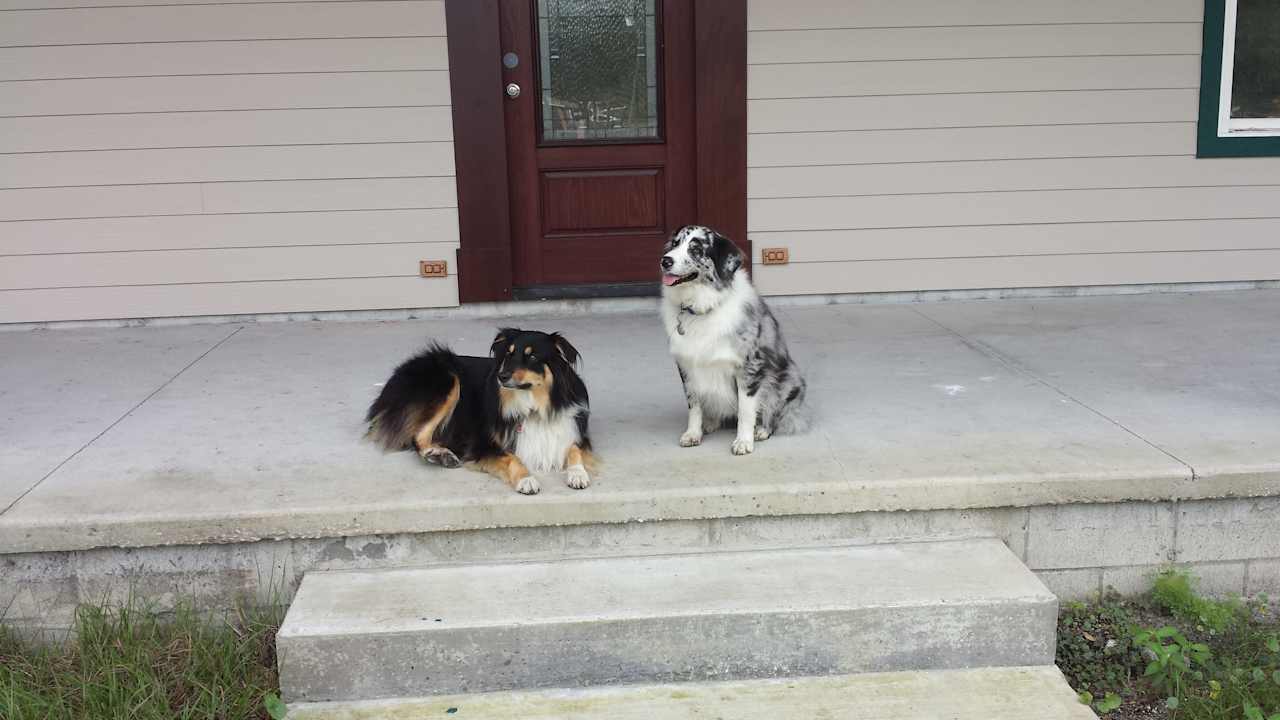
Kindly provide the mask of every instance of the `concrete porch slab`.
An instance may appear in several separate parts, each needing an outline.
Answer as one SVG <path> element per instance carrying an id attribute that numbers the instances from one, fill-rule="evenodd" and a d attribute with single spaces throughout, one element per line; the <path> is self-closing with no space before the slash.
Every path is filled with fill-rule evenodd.
<path id="1" fill-rule="evenodd" d="M 1280 457 L 1279 386 L 1280 370 L 1280 293 L 1210 293 L 1189 302 L 1182 296 L 1152 296 L 1127 305 L 1118 313 L 1116 303 L 1086 297 L 1074 301 L 983 304 L 942 304 L 917 309 L 1013 366 L 1024 370 L 1111 419 L 1196 469 L 1195 496 L 1248 495 L 1269 492 Z"/>
<path id="2" fill-rule="evenodd" d="M 89 329 L 68 333 L 44 331 L 0 334 L 0 439 L 0 513 L 52 472 L 58 465 L 87 444 L 202 355 L 234 332 L 235 327 L 209 326 L 173 327 L 174 332 L 157 333 L 143 328 Z"/>
<path id="3" fill-rule="evenodd" d="M 38 377 L 51 388 L 75 378 L 91 387 L 110 387 L 121 373 L 153 368 L 152 396 L 125 417 L 82 415 L 103 434 L 72 457 L 73 444 L 46 449 L 36 441 L 78 411 L 63 403 L 30 403 L 22 423 L 33 430 L 6 444 L 5 457 L 36 456 L 59 468 L 0 517 L 0 553 L 245 541 L 289 537 L 336 537 L 443 530 L 785 514 L 1023 506 L 1065 503 L 1280 494 L 1280 399 L 1260 392 L 1251 404 L 1224 391 L 1227 384 L 1262 388 L 1275 377 L 1275 342 L 1256 341 L 1267 314 L 1280 317 L 1280 291 L 1257 290 L 1239 293 L 884 306 L 778 306 L 795 355 L 809 376 L 816 427 L 807 435 L 771 439 L 745 459 L 730 456 L 728 433 L 715 434 L 699 449 L 678 448 L 684 403 L 656 314 L 518 319 L 520 326 L 561 329 L 583 351 L 592 398 L 594 439 L 605 465 L 594 486 L 579 492 L 549 480 L 540 496 L 521 497 L 484 475 L 424 467 L 410 453 L 383 455 L 361 440 L 361 414 L 392 367 L 431 337 L 447 341 L 461 352 L 481 352 L 500 321 L 470 318 L 387 322 L 321 322 L 5 333 L 0 340 L 22 360 L 4 365 L 0 388 L 14 395 Z M 120 354 L 112 337 L 135 332 L 161 347 L 204 332 L 212 342 L 235 333 L 175 378 L 159 353 Z M 1226 426 L 1248 454 L 1250 474 L 1217 484 L 1194 479 L 1196 449 L 1220 442 Z M 1141 385 L 1133 369 L 1159 356 L 1158 347 L 1180 348 L 1198 333 L 1239 354 L 1224 373 L 1220 355 L 1171 352 L 1163 377 Z M 1159 397 L 1149 416 L 1199 419 L 1156 439 L 1114 415 L 1150 396 Z M 976 340 L 955 326 L 966 316 L 976 332 L 1003 333 L 1027 359 L 1013 362 L 995 344 Z M 96 376 L 54 360 L 71 349 L 99 358 Z M 1062 366 L 1081 387 L 1063 392 L 1047 374 Z M 1050 328 L 1026 322 L 1048 307 L 1061 318 Z M 1244 407 L 1250 422 L 1232 419 Z"/>

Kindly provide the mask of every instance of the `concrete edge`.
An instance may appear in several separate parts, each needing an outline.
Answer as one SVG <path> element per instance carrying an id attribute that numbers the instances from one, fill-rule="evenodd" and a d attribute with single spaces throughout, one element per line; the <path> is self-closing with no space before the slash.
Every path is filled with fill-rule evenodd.
<path id="1" fill-rule="evenodd" d="M 1008 688 L 1008 677 L 1025 673 L 1042 681 L 1035 691 L 1035 699 L 1041 699 L 1043 690 L 1051 689 L 1056 696 L 1044 697 L 1045 702 L 1060 705 L 1071 718 L 1097 718 L 1090 708 L 1079 703 L 1061 671 L 1053 665 L 877 673 L 747 680 L 611 686 L 576 689 L 546 689 L 462 695 L 356 701 L 290 703 L 287 719 L 292 720 L 370 720 L 383 717 L 416 718 L 438 717 L 452 708 L 480 709 L 494 711 L 508 704 L 513 713 L 500 717 L 526 717 L 531 711 L 539 717 L 550 717 L 546 713 L 560 711 L 565 700 L 595 701 L 582 706 L 607 710 L 609 701 L 655 707 L 656 702 L 704 700 L 713 707 L 721 705 L 719 698 L 726 692 L 752 687 L 761 688 L 789 686 L 808 694 L 828 688 L 835 690 L 841 698 L 857 698 L 862 685 L 882 693 L 884 681 L 926 676 L 936 677 L 942 687 L 969 688 L 978 678 L 991 678 L 997 687 Z M 1026 708 L 1012 706 L 1008 717 L 1018 717 Z M 796 710 L 793 702 L 786 702 L 778 711 Z"/>
<path id="2" fill-rule="evenodd" d="M 658 494 L 648 490 L 596 494 L 592 493 L 492 496 L 443 503 L 427 498 L 416 504 L 306 509 L 285 508 L 223 516 L 176 514 L 169 516 L 85 516 L 27 523 L 11 514 L 0 520 L 0 554 L 85 550 L 103 547 L 127 548 L 234 543 L 273 540 L 439 532 L 519 527 L 524 528 L 766 516 L 819 515 L 885 511 L 968 510 L 984 508 L 1261 497 L 1280 495 L 1280 467 L 1243 469 L 1194 478 L 1188 469 L 1171 464 L 1144 476 L 1120 473 L 1085 475 L 1036 475 L 925 477 L 872 482 L 816 480 L 760 486 L 707 485 Z"/>
<path id="3" fill-rule="evenodd" d="M 656 312 L 658 299 L 651 297 L 550 300 L 468 304 L 456 306 L 363 310 L 175 316 L 94 320 L 73 320 L 0 323 L 0 332 L 13 331 L 107 327 L 151 327 L 196 324 L 220 324 L 323 321 L 330 322 L 435 319 L 460 319 L 495 320 L 514 317 L 534 317 L 547 314 L 584 316 L 634 313 L 643 311 Z M 959 289 L 793 295 L 764 295 L 774 307 L 852 304 L 869 305 L 926 303 L 956 301 L 1091 297 L 1100 296 L 1238 291 L 1280 288 L 1280 280 L 1200 282 Z"/>
<path id="4" fill-rule="evenodd" d="M 783 555 L 798 552 L 851 550 L 866 553 L 874 551 L 884 552 L 896 547 L 925 545 L 965 547 L 970 553 L 988 553 L 1008 563 L 1008 571 L 1026 575 L 1030 586 L 1023 591 L 965 600 L 967 605 L 986 607 L 1014 602 L 1036 605 L 1053 605 L 1056 611 L 1059 597 L 999 538 L 975 536 L 962 538 L 909 539 L 878 542 L 832 541 L 764 546 L 687 549 L 641 549 L 609 555 L 564 556 L 512 559 L 486 559 L 474 561 L 357 569 L 317 570 L 306 572 L 299 583 L 296 597 L 306 593 L 325 593 L 324 583 L 355 575 L 374 576 L 389 579 L 398 574 L 445 572 L 459 568 L 546 565 L 577 565 L 606 562 L 616 564 L 635 559 L 677 558 L 692 555 L 719 556 L 742 555 Z M 885 609 L 935 606 L 936 600 L 869 601 L 858 607 Z M 287 615 L 277 632 L 277 637 L 340 637 L 346 634 L 297 630 Z M 404 631 L 391 629 L 370 631 L 366 629 L 359 634 L 399 635 Z M 683 617 L 677 614 L 653 616 L 637 614 L 625 616 L 627 620 L 657 617 Z M 773 614 L 752 611 L 724 611 L 723 615 Z M 489 626 L 482 623 L 437 629 L 455 630 Z M 807 610 L 812 613 L 839 612 L 841 608 Z M 535 619 L 521 623 L 530 625 L 545 624 Z M 608 617 L 592 621 L 615 621 L 620 617 Z M 560 624 L 562 620 L 549 620 L 549 624 Z M 424 632 L 420 628 L 410 634 Z"/>

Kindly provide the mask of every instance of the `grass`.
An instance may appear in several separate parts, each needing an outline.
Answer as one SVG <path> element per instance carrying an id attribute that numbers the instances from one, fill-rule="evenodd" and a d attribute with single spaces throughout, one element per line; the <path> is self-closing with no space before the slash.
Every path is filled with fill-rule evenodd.
<path id="1" fill-rule="evenodd" d="M 26 642 L 0 625 L 0 718 L 7 720 L 266 720 L 283 717 L 283 707 L 278 701 L 273 638 L 282 616 L 280 609 L 242 610 L 216 622 L 186 607 L 162 615 L 137 606 L 114 609 L 85 607 L 78 612 L 75 629 L 66 643 L 45 646 Z"/>
<path id="2" fill-rule="evenodd" d="M 1127 600 L 1109 594 L 1090 603 L 1069 603 L 1060 614 L 1057 662 L 1082 699 L 1108 720 L 1280 720 L 1280 623 L 1267 598 L 1215 600 L 1197 594 L 1193 577 L 1183 572 L 1168 571 L 1157 577 L 1149 596 Z"/>

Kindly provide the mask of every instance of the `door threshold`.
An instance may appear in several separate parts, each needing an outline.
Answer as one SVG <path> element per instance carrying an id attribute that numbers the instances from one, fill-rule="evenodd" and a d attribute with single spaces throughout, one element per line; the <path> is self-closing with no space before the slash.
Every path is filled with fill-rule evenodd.
<path id="1" fill-rule="evenodd" d="M 657 297 L 660 293 L 658 281 L 646 281 L 644 282 L 550 285 L 541 285 L 513 289 L 513 298 L 517 300 L 591 299 L 602 298 L 647 297 Z"/>

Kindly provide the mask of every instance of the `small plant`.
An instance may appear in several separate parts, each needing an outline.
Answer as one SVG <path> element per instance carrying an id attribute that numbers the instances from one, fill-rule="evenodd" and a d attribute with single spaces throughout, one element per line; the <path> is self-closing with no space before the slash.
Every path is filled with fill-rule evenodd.
<path id="1" fill-rule="evenodd" d="M 1119 695 L 1114 692 L 1108 692 L 1103 699 L 1095 701 L 1093 694 L 1087 691 L 1079 692 L 1078 698 L 1081 703 L 1091 707 L 1100 714 L 1104 715 L 1113 711 L 1121 706 L 1122 701 Z"/>
<path id="2" fill-rule="evenodd" d="M 1244 712 L 1245 720 L 1280 720 L 1280 713 L 1273 714 L 1265 717 L 1263 712 L 1257 705 L 1247 704 L 1244 707 Z"/>
<path id="3" fill-rule="evenodd" d="M 1213 654 L 1206 644 L 1190 642 L 1176 627 L 1167 626 L 1154 630 L 1141 630 L 1135 634 L 1135 641 L 1151 658 L 1143 674 L 1155 687 L 1165 695 L 1170 709 L 1177 709 L 1188 679 L 1204 680 L 1204 672 Z"/>
<path id="4" fill-rule="evenodd" d="M 285 720 L 288 713 L 287 706 L 275 692 L 269 692 L 264 697 L 263 702 L 264 708 L 272 720 Z"/>
<path id="5" fill-rule="evenodd" d="M 1152 598 L 1156 604 L 1166 609 L 1179 619 L 1201 626 L 1214 633 L 1222 633 L 1242 618 L 1244 606 L 1239 600 L 1220 602 L 1202 597 L 1195 592 L 1191 576 L 1187 572 L 1176 570 L 1166 570 L 1156 578 L 1152 592 Z"/>
<path id="6" fill-rule="evenodd" d="M 1241 600 L 1222 602 L 1201 597 L 1194 592 L 1194 579 L 1184 573 L 1169 572 L 1162 575 L 1150 599 L 1124 600 L 1112 594 L 1089 604 L 1067 603 L 1060 613 L 1057 661 L 1082 701 L 1104 718 L 1178 720 L 1280 720 L 1280 628 L 1272 602 L 1261 595 L 1248 602 Z"/>
<path id="7" fill-rule="evenodd" d="M 1076 690 L 1104 697 L 1109 693 L 1118 693 L 1143 671 L 1144 662 L 1139 650 L 1134 643 L 1131 628 L 1133 621 L 1131 613 L 1114 594 L 1100 599 L 1097 604 L 1071 603 L 1059 617 L 1056 662 Z"/>

